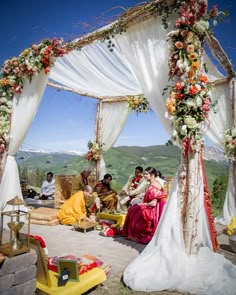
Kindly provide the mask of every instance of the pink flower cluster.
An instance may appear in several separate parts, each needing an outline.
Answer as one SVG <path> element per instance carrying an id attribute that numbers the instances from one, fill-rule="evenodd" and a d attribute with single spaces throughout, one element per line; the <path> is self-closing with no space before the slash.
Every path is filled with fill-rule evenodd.
<path id="1" fill-rule="evenodd" d="M 206 15 L 207 9 L 207 1 L 203 0 L 199 1 L 193 0 L 191 0 L 187 2 L 183 2 L 183 3 L 180 10 L 180 16 L 177 20 L 175 26 L 177 27 L 175 28 L 180 28 L 182 26 L 192 26 L 199 20 Z"/>

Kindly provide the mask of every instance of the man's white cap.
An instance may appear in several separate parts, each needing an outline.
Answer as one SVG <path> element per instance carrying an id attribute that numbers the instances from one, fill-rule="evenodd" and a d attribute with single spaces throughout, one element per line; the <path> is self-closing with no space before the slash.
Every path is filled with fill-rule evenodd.
<path id="1" fill-rule="evenodd" d="M 92 172 L 92 169 L 88 166 L 84 166 L 83 171 L 88 172 Z"/>

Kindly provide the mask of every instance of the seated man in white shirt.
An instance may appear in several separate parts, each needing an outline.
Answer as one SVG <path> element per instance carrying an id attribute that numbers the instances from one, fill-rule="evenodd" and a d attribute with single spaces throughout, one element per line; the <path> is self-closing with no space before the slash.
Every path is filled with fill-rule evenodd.
<path id="1" fill-rule="evenodd" d="M 54 199 L 55 187 L 55 181 L 53 177 L 53 173 L 52 172 L 48 172 L 47 175 L 46 180 L 43 181 L 41 188 L 41 192 L 40 199 L 45 200 L 50 200 Z"/>
<path id="2" fill-rule="evenodd" d="M 148 183 L 144 178 L 142 172 L 143 172 L 143 168 L 141 166 L 137 166 L 135 169 L 135 175 L 130 175 L 130 176 L 127 182 L 121 191 L 117 196 L 118 200 L 117 208 L 118 210 L 127 211 L 128 206 L 131 206 L 136 204 L 141 203 L 147 187 Z"/>

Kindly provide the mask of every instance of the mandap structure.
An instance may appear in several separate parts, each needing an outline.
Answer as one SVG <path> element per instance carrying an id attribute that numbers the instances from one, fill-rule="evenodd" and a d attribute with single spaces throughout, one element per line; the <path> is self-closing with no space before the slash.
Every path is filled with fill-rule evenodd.
<path id="1" fill-rule="evenodd" d="M 115 21 L 109 25 L 66 44 L 60 39 L 45 40 L 24 50 L 19 57 L 8 60 L 3 64 L 0 85 L 0 141 L 1 163 L 0 204 L 2 209 L 9 199 L 21 194 L 17 164 L 14 157 L 24 138 L 37 110 L 45 89 L 48 85 L 98 99 L 95 135 L 95 142 L 105 152 L 115 143 L 129 115 L 127 101 L 140 95 L 144 95 L 170 135 L 182 149 L 182 161 L 176 175 L 166 208 L 154 237 L 145 249 L 124 271 L 124 281 L 131 289 L 143 291 L 177 290 L 194 294 L 236 294 L 236 268 L 221 255 L 216 253 L 218 246 L 211 208 L 211 201 L 207 184 L 202 156 L 203 135 L 207 135 L 219 146 L 224 147 L 230 159 L 230 168 L 228 189 L 225 201 L 223 222 L 228 223 L 231 218 L 236 215 L 235 198 L 236 169 L 235 164 L 236 122 L 235 73 L 227 56 L 209 28 L 209 22 L 218 16 L 217 8 L 208 9 L 207 0 L 172 1 L 159 1 L 155 0 L 129 9 Z M 105 173 L 105 164 L 101 156 L 96 162 L 97 177 Z M 220 63 L 225 74 L 220 73 L 216 68 L 211 58 L 215 59 Z"/>

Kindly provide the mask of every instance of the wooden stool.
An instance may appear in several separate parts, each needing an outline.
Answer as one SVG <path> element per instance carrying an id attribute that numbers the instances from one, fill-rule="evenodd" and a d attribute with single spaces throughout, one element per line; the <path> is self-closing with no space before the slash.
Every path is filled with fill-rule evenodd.
<path id="1" fill-rule="evenodd" d="M 94 230 L 98 224 L 99 223 L 87 221 L 83 220 L 85 221 L 82 221 L 78 223 L 73 225 L 74 226 L 74 230 L 82 230 L 85 234 L 87 230 Z"/>

